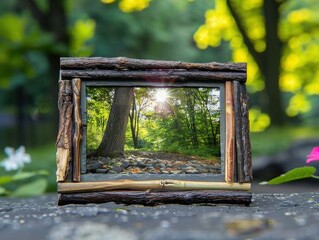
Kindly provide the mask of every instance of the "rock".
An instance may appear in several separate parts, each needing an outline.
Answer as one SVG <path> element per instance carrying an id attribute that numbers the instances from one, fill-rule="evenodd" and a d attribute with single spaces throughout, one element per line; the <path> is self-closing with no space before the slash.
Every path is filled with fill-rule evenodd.
<path id="1" fill-rule="evenodd" d="M 121 173 L 123 170 L 123 168 L 118 166 L 113 166 L 112 169 L 115 173 Z"/>
<path id="2" fill-rule="evenodd" d="M 139 168 L 143 169 L 144 168 L 148 166 L 144 163 L 139 161 L 140 162 L 137 162 L 136 166 Z"/>
<path id="3" fill-rule="evenodd" d="M 109 170 L 107 169 L 96 169 L 96 171 L 94 172 L 99 173 L 108 173 Z"/>
<path id="4" fill-rule="evenodd" d="M 120 166 L 121 168 L 125 169 L 131 166 L 131 163 L 127 162 L 128 161 L 123 161 Z"/>
<path id="5" fill-rule="evenodd" d="M 197 174 L 200 172 L 198 170 L 194 169 L 191 169 L 184 171 L 188 174 Z"/>
<path id="6" fill-rule="evenodd" d="M 103 168 L 103 163 L 102 163 L 98 161 L 93 161 L 95 162 L 90 162 L 87 166 L 87 170 L 90 172 L 96 172 L 96 168 L 97 169 Z"/>

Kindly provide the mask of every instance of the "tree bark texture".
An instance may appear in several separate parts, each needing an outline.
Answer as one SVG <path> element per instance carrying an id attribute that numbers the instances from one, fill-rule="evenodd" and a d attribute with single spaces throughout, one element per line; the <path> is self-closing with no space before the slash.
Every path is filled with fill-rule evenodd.
<path id="1" fill-rule="evenodd" d="M 102 70 L 73 70 L 61 70 L 61 77 L 64 79 L 80 78 L 83 80 L 94 80 L 94 81 L 107 79 L 116 81 L 120 79 L 129 81 L 144 80 L 147 82 L 155 82 L 172 83 L 176 82 L 199 81 L 209 81 L 224 82 L 230 80 L 237 80 L 242 82 L 246 82 L 246 73 L 240 72 L 222 72 L 218 71 L 214 72 L 204 71 L 196 71 L 178 70 L 174 69 L 170 70 L 152 70 L 144 71 L 138 70 L 134 71 Z"/>
<path id="2" fill-rule="evenodd" d="M 58 205 L 75 204 L 101 203 L 112 202 L 126 204 L 140 204 L 152 206 L 162 204 L 206 204 L 223 203 L 227 204 L 232 203 L 250 205 L 252 196 L 251 192 L 235 191 L 202 190 L 202 191 L 196 190 L 198 191 L 108 191 L 104 192 L 82 193 L 58 193 Z"/>
<path id="3" fill-rule="evenodd" d="M 80 181 L 80 176 L 81 150 L 82 130 L 81 109 L 80 111 L 81 105 L 80 107 L 81 91 L 81 80 L 77 78 L 72 80 L 73 95 L 74 111 L 74 125 L 73 146 L 73 174 L 72 179 L 76 182 Z"/>
<path id="4" fill-rule="evenodd" d="M 210 71 L 241 72 L 246 72 L 246 63 L 218 63 L 214 62 L 208 63 L 192 63 L 184 62 L 166 61 L 152 60 L 132 59 L 123 57 L 113 58 L 109 58 L 94 57 L 90 58 L 61 58 L 61 69 L 104 69 L 127 70 L 141 70 L 164 69 L 182 69 L 187 70 Z"/>
<path id="5" fill-rule="evenodd" d="M 73 111 L 72 94 L 72 88 L 71 81 L 67 80 L 59 80 L 59 96 L 58 107 L 60 115 L 59 122 L 59 130 L 56 143 L 57 147 L 57 171 L 56 173 L 57 177 L 57 181 L 64 181 L 66 177 L 69 166 L 69 163 L 71 159 L 72 149 L 72 143 L 73 119 L 72 115 Z"/>
<path id="6" fill-rule="evenodd" d="M 104 133 L 103 138 L 99 146 L 95 151 L 93 155 L 109 157 L 115 157 L 119 155 L 124 155 L 125 134 L 129 115 L 131 105 L 133 98 L 134 89 L 129 87 L 119 87 L 116 88 L 111 108 L 106 128 Z"/>
<path id="7" fill-rule="evenodd" d="M 245 86 L 234 80 L 234 105 L 235 114 L 236 144 L 236 155 L 237 163 L 238 179 L 237 179 L 239 183 L 251 182 L 252 180 L 251 152 L 251 147 L 250 143 L 248 114 L 249 112 L 248 97 L 246 93 L 246 89 Z"/>

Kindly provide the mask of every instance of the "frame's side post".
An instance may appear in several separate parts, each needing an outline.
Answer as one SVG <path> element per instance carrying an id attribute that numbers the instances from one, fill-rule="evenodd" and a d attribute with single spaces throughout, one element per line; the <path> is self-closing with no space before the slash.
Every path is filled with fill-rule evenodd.
<path id="1" fill-rule="evenodd" d="M 233 82 L 231 81 L 226 81 L 225 87 L 225 91 L 226 113 L 226 128 L 225 159 L 225 181 L 228 182 L 234 182 L 234 174 L 235 146 L 235 134 L 234 113 L 234 107 L 233 86 Z"/>
<path id="2" fill-rule="evenodd" d="M 82 127 L 80 103 L 81 101 L 81 79 L 77 78 L 76 78 L 72 80 L 73 95 L 74 109 L 74 122 L 75 126 L 74 126 L 73 147 L 73 176 L 72 178 L 74 182 L 79 182 L 81 173 L 80 172 L 80 168 L 81 146 L 81 129 Z"/>
<path id="3" fill-rule="evenodd" d="M 70 80 L 59 80 L 59 99 L 58 103 L 59 113 L 59 130 L 57 138 L 57 151 L 56 155 L 57 167 L 56 178 L 57 182 L 64 182 L 69 168 L 69 163 L 71 159 L 72 153 L 72 133 L 73 123 L 72 112 L 73 108 L 72 99 L 72 86 Z"/>
<path id="4" fill-rule="evenodd" d="M 246 88 L 244 84 L 242 84 L 238 83 L 238 89 L 240 98 L 238 102 L 240 105 L 241 116 L 241 120 L 242 120 L 240 129 L 241 133 L 241 137 L 240 142 L 242 142 L 242 174 L 243 174 L 241 183 L 242 182 L 251 182 L 252 180 L 252 168 L 251 151 L 251 147 L 249 131 L 249 111 L 248 96 L 246 92 Z"/>
<path id="5" fill-rule="evenodd" d="M 235 121 L 235 135 L 236 153 L 236 157 L 238 182 L 242 183 L 245 182 L 244 163 L 244 154 L 242 138 L 243 138 L 242 131 L 242 104 L 241 100 L 242 95 L 240 83 L 238 81 L 234 81 L 234 101 Z"/>

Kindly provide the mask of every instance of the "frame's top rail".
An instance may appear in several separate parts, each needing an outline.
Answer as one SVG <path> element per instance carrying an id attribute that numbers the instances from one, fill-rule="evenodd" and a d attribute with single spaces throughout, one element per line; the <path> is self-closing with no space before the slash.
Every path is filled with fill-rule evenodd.
<path id="1" fill-rule="evenodd" d="M 247 68 L 245 63 L 220 63 L 216 62 L 202 63 L 194 63 L 175 61 L 146 60 L 144 59 L 135 59 L 123 57 L 112 58 L 96 57 L 82 58 L 62 57 L 60 60 L 62 70 L 66 69 L 70 69 L 74 70 L 79 69 L 99 69 L 122 70 L 138 70 L 173 69 L 178 69 L 200 71 L 210 71 L 214 72 L 218 71 L 223 72 L 237 72 L 246 73 Z"/>

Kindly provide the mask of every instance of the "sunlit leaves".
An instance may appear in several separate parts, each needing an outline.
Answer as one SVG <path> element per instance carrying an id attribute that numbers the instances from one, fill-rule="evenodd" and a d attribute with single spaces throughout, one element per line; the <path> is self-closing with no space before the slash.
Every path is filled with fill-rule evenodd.
<path id="1" fill-rule="evenodd" d="M 311 105 L 309 101 L 307 99 L 305 95 L 299 93 L 297 94 L 296 94 L 290 99 L 288 108 L 286 110 L 287 115 L 293 117 L 301 113 L 303 113 L 307 112 L 311 109 Z"/>
<path id="2" fill-rule="evenodd" d="M 204 49 L 210 46 L 215 47 L 219 46 L 222 40 L 229 41 L 230 45 L 233 50 L 233 61 L 238 62 L 248 62 L 248 76 L 247 83 L 248 87 L 251 92 L 257 92 L 264 89 L 264 83 L 260 75 L 258 68 L 256 64 L 250 55 L 237 28 L 236 24 L 229 11 L 224 0 L 218 0 L 216 3 L 216 7 L 207 11 L 205 17 L 205 22 L 197 31 L 193 36 L 198 48 Z M 246 24 L 250 26 L 249 34 L 253 41 L 257 51 L 263 51 L 265 47 L 264 39 L 265 31 L 261 25 L 263 24 L 263 20 L 257 13 L 252 16 L 245 17 Z M 247 4 L 240 4 L 238 5 L 246 6 L 243 12 L 259 7 L 262 1 L 257 0 L 252 2 L 252 6 L 247 9 Z"/>
<path id="3" fill-rule="evenodd" d="M 0 35 L 2 39 L 13 42 L 19 42 L 23 40 L 25 24 L 25 20 L 19 16 L 9 13 L 0 17 L 0 27 L 1 25 L 0 31 Z"/>
<path id="4" fill-rule="evenodd" d="M 120 0 L 119 3 L 119 7 L 121 11 L 129 13 L 132 12 L 137 11 L 141 11 L 148 7 L 151 0 Z M 100 1 L 107 4 L 115 2 L 115 0 L 102 0 Z"/>
<path id="5" fill-rule="evenodd" d="M 95 28 L 95 21 L 91 19 L 82 20 L 80 19 L 75 22 L 75 23 L 70 30 L 71 40 L 71 44 L 70 49 L 72 57 L 73 56 L 88 56 L 92 54 L 93 48 L 92 46 L 87 45 L 87 42 L 94 36 Z"/>
<path id="6" fill-rule="evenodd" d="M 249 110 L 250 129 L 253 132 L 260 132 L 265 130 L 270 125 L 271 121 L 268 115 L 260 111 L 261 110 L 257 108 L 253 108 Z"/>
<path id="7" fill-rule="evenodd" d="M 302 83 L 298 77 L 297 75 L 289 73 L 285 74 L 282 74 L 281 78 L 280 79 L 280 88 L 282 91 L 291 92 L 295 92 L 301 89 Z"/>
<path id="8" fill-rule="evenodd" d="M 286 113 L 290 116 L 294 116 L 305 113 L 311 109 L 311 102 L 308 101 L 307 95 L 318 94 L 319 85 L 317 83 L 319 79 L 316 75 L 316 70 L 319 63 L 319 58 L 316 56 L 319 51 L 319 33 L 318 29 L 319 23 L 319 6 L 315 0 L 308 0 L 303 2 L 295 1 L 285 1 L 280 8 L 279 35 L 283 42 L 284 48 L 281 64 L 282 69 L 280 77 L 280 91 L 292 93 L 291 99 L 288 98 Z M 205 23 L 199 27 L 194 37 L 198 47 L 202 49 L 209 47 L 218 47 L 222 41 L 228 41 L 233 51 L 232 61 L 242 61 L 248 63 L 247 84 L 249 91 L 253 93 L 264 90 L 264 80 L 256 64 L 250 55 L 244 43 L 240 33 L 224 0 L 216 0 L 216 7 L 207 11 Z M 262 7 L 265 1 L 259 0 L 248 0 L 244 1 L 230 1 L 236 11 L 243 27 L 256 52 L 261 53 L 266 50 L 265 35 L 265 24 L 263 16 Z M 260 118 L 254 118 L 255 123 Z M 265 122 L 260 125 L 266 125 Z"/>

